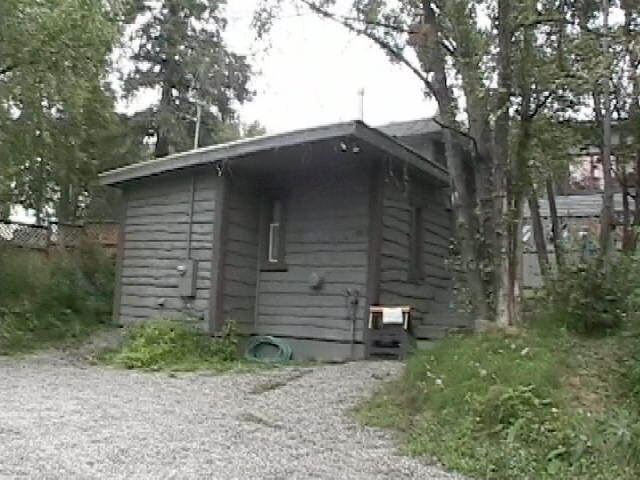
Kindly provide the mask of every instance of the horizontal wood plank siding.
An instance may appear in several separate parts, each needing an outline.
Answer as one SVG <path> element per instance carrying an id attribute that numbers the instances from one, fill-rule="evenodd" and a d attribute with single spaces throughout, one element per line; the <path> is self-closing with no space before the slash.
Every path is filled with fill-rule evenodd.
<path id="1" fill-rule="evenodd" d="M 260 271 L 259 313 L 255 329 L 255 333 L 301 338 L 350 342 L 352 325 L 346 290 L 358 291 L 359 295 L 355 324 L 355 342 L 362 342 L 362 326 L 366 308 L 367 260 L 369 217 L 369 170 L 366 162 L 346 158 L 323 161 L 324 169 L 312 170 L 306 175 L 284 180 L 290 188 L 286 197 L 286 259 L 287 271 L 279 272 Z M 314 272 L 322 278 L 321 288 L 313 289 L 309 284 L 309 278 Z"/>
<path id="2" fill-rule="evenodd" d="M 254 322 L 258 256 L 258 194 L 252 184 L 241 180 L 232 178 L 228 185 L 227 210 L 226 247 L 224 267 L 225 268 L 223 290 L 223 313 L 225 320 L 233 320 L 238 323 L 242 331 L 251 331 Z"/>
<path id="3" fill-rule="evenodd" d="M 429 314 L 449 311 L 453 288 L 453 277 L 446 265 L 452 233 L 453 218 L 442 191 L 426 183 L 414 182 L 410 185 L 410 193 L 403 192 L 402 187 L 389 180 L 385 184 L 383 204 L 383 236 L 381 252 L 380 291 L 380 304 L 385 305 L 410 305 L 413 309 L 413 321 L 419 324 L 428 318 Z M 413 282 L 409 280 L 410 250 L 410 237 L 412 206 L 420 207 L 422 211 L 422 280 Z"/>
<path id="4" fill-rule="evenodd" d="M 218 180 L 211 168 L 196 171 L 180 171 L 168 176 L 150 178 L 127 187 L 127 201 L 123 227 L 124 241 L 123 245 L 120 296 L 120 323 L 137 323 L 152 317 L 186 314 L 194 317 L 198 326 L 204 328 L 206 315 L 209 305 L 213 240 L 213 228 L 216 217 L 215 193 Z M 187 246 L 191 206 L 193 174 L 196 178 L 194 196 L 193 221 L 191 231 L 191 258 L 198 261 L 195 298 L 185 299 L 178 295 L 179 276 L 177 268 L 187 257 Z"/>

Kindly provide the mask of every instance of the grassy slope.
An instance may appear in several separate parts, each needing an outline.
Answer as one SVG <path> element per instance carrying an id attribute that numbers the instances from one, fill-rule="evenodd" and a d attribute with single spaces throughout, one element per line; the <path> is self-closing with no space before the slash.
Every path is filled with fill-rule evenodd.
<path id="1" fill-rule="evenodd" d="M 407 454 L 435 459 L 449 468 L 481 478 L 521 479 L 568 478 L 636 479 L 640 477 L 640 403 L 632 391 L 637 378 L 629 377 L 630 365 L 624 363 L 640 350 L 637 336 L 627 335 L 596 339 L 579 339 L 557 328 L 537 328 L 515 334 L 490 334 L 449 339 L 430 351 L 419 352 L 409 360 L 405 377 L 387 388 L 358 410 L 358 416 L 369 425 L 393 428 L 401 431 L 403 448 Z"/>

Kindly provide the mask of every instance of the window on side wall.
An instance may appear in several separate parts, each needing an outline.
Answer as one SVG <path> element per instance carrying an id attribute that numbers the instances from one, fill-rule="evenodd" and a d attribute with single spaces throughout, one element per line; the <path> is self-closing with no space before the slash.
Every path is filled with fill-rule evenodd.
<path id="1" fill-rule="evenodd" d="M 409 264 L 408 281 L 417 283 L 423 281 L 424 277 L 423 267 L 424 263 L 423 252 L 423 233 L 424 229 L 423 218 L 423 209 L 420 207 L 411 207 L 409 248 Z"/>
<path id="2" fill-rule="evenodd" d="M 261 266 L 262 270 L 273 271 L 282 271 L 286 270 L 285 257 L 285 241 L 286 223 L 284 203 L 282 198 L 269 196 L 263 198 L 261 213 Z"/>

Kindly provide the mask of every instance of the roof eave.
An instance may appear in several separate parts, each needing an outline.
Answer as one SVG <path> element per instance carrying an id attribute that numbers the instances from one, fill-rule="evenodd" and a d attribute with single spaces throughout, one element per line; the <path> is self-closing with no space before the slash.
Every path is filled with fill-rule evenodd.
<path id="1" fill-rule="evenodd" d="M 359 121 L 353 121 L 297 131 L 243 140 L 186 152 L 123 167 L 100 174 L 99 178 L 101 185 L 117 186 L 126 182 L 163 173 L 201 165 L 210 164 L 230 158 L 237 157 L 268 150 L 339 137 L 353 136 L 369 143 L 392 155 L 402 159 L 441 182 L 448 184 L 448 175 L 445 169 L 389 136 Z"/>
<path id="2" fill-rule="evenodd" d="M 237 157 L 261 151 L 321 140 L 332 137 L 352 135 L 356 129 L 356 122 L 346 122 L 303 130 L 242 140 L 225 144 L 185 152 L 158 159 L 126 166 L 99 174 L 99 180 L 102 185 L 116 186 L 125 182 L 141 178 L 190 167 L 209 164 L 232 157 Z"/>
<path id="3" fill-rule="evenodd" d="M 437 181 L 445 185 L 449 185 L 449 176 L 447 170 L 438 164 L 422 155 L 413 149 L 381 131 L 367 126 L 363 123 L 359 122 L 356 126 L 356 131 L 355 136 L 376 146 L 387 153 L 405 161 L 419 170 L 434 178 Z"/>

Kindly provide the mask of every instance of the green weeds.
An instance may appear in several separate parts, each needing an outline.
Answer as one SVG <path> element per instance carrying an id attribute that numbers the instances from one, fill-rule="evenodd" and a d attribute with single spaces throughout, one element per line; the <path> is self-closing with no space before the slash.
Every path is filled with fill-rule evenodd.
<path id="1" fill-rule="evenodd" d="M 418 352 L 409 360 L 405 376 L 379 393 L 370 401 L 357 410 L 358 417 L 367 424 L 400 430 L 405 453 L 441 462 L 448 468 L 480 478 L 495 479 L 542 479 L 549 478 L 634 479 L 640 477 L 640 419 L 637 386 L 623 362 L 628 362 L 640 344 L 635 336 L 623 336 L 585 339 L 577 337 L 558 327 L 536 327 L 514 334 L 498 333 L 447 339 L 431 351 Z"/>
<path id="2" fill-rule="evenodd" d="M 114 268 L 113 259 L 97 246 L 83 245 L 72 252 L 61 252 L 47 256 L 39 252 L 9 248 L 0 248 L 0 354 L 24 352 L 83 338 L 109 322 L 111 316 Z"/>
<path id="3" fill-rule="evenodd" d="M 185 319 L 158 319 L 139 326 L 130 327 L 125 343 L 120 350 L 106 355 L 104 360 L 110 364 L 126 368 L 137 369 L 181 371 L 209 370 L 220 373 L 228 371 L 248 370 L 259 368 L 258 365 L 243 360 L 239 353 L 239 340 L 233 322 L 229 322 L 223 333 L 220 337 L 212 339 L 196 328 L 188 325 Z"/>

